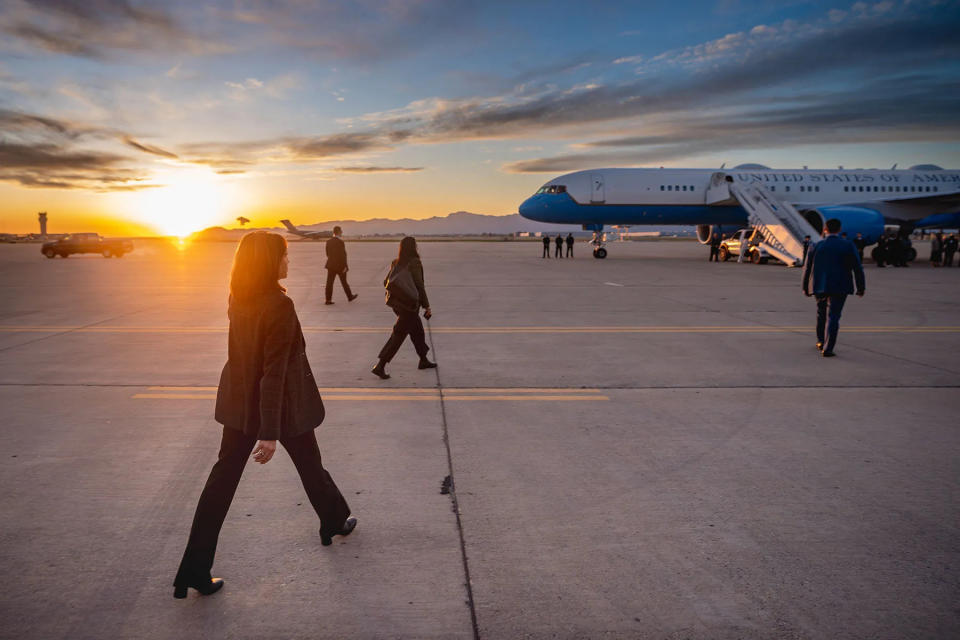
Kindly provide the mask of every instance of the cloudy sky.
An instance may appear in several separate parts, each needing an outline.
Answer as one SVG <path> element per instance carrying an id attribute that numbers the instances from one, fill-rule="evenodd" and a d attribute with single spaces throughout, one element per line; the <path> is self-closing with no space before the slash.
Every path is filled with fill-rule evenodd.
<path id="1" fill-rule="evenodd" d="M 559 173 L 599 166 L 715 166 L 753 161 L 776 167 L 884 167 L 928 163 L 960 168 L 960 2 L 927 0 L 864 3 L 728 0 L 693 2 L 551 2 L 424 0 L 149 2 L 126 0 L 0 0 L 0 232 L 33 232 L 38 210 L 49 211 L 52 231 L 89 230 L 117 233 L 183 233 L 243 216 L 272 227 L 283 216 L 302 224 L 337 218 L 426 217 L 462 210 L 491 214 L 509 214 L 542 183 Z"/>

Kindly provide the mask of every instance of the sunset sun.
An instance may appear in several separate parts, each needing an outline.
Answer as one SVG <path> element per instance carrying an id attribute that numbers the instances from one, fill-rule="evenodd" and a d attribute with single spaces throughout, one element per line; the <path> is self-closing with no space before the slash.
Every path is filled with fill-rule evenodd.
<path id="1" fill-rule="evenodd" d="M 177 170 L 157 177 L 164 186 L 146 190 L 137 194 L 136 203 L 136 212 L 143 221 L 163 234 L 183 237 L 191 233 L 222 222 L 229 217 L 233 206 L 234 185 L 206 169 Z"/>

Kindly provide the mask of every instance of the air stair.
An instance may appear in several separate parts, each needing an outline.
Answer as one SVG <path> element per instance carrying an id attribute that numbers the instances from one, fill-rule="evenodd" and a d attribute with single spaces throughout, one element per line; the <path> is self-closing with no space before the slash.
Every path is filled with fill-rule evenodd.
<path id="1" fill-rule="evenodd" d="M 820 239 L 819 233 L 790 203 L 779 200 L 759 182 L 737 184 L 731 181 L 724 174 L 715 174 L 707 193 L 707 204 L 714 204 L 735 199 L 747 212 L 749 225 L 760 234 L 766 251 L 789 266 L 798 266 L 802 264 L 803 256 L 803 237 L 809 235 L 813 243 Z"/>

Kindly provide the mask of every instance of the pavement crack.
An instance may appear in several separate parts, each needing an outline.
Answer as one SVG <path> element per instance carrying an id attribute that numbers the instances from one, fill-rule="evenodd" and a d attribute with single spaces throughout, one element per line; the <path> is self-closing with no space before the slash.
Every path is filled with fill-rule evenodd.
<path id="1" fill-rule="evenodd" d="M 468 558 L 465 543 L 464 529 L 455 487 L 454 473 L 443 387 L 440 372 L 439 360 L 433 337 L 431 324 L 427 319 L 427 331 L 431 349 L 434 353 L 434 360 L 438 362 L 438 366 L 434 370 L 436 378 L 436 387 L 438 392 L 443 435 L 443 441 L 445 446 L 449 473 L 444 479 L 442 484 L 441 493 L 450 495 L 453 510 L 456 520 L 467 595 L 466 603 L 469 609 L 474 640 L 480 640 L 480 636 L 477 618 Z"/>

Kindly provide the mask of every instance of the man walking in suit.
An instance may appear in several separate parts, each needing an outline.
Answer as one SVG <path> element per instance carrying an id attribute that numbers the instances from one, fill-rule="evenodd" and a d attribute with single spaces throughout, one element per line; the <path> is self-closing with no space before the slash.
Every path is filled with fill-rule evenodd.
<path id="1" fill-rule="evenodd" d="M 857 250 L 852 242 L 838 236 L 842 223 L 835 218 L 825 222 L 824 239 L 811 247 L 803 270 L 802 287 L 805 296 L 815 295 L 817 300 L 817 347 L 823 357 L 833 357 L 840 319 L 846 297 L 854 292 L 854 280 L 856 284 L 856 295 L 863 297 L 865 290 L 864 274 Z"/>
<path id="2" fill-rule="evenodd" d="M 348 269 L 345 245 L 341 238 L 342 228 L 336 225 L 333 230 L 333 236 L 327 241 L 325 246 L 327 258 L 326 266 L 327 274 L 325 290 L 325 304 L 330 305 L 335 304 L 332 300 L 333 286 L 335 277 L 339 276 L 341 283 L 349 301 L 355 300 L 359 296 L 351 292 L 346 276 Z"/>

